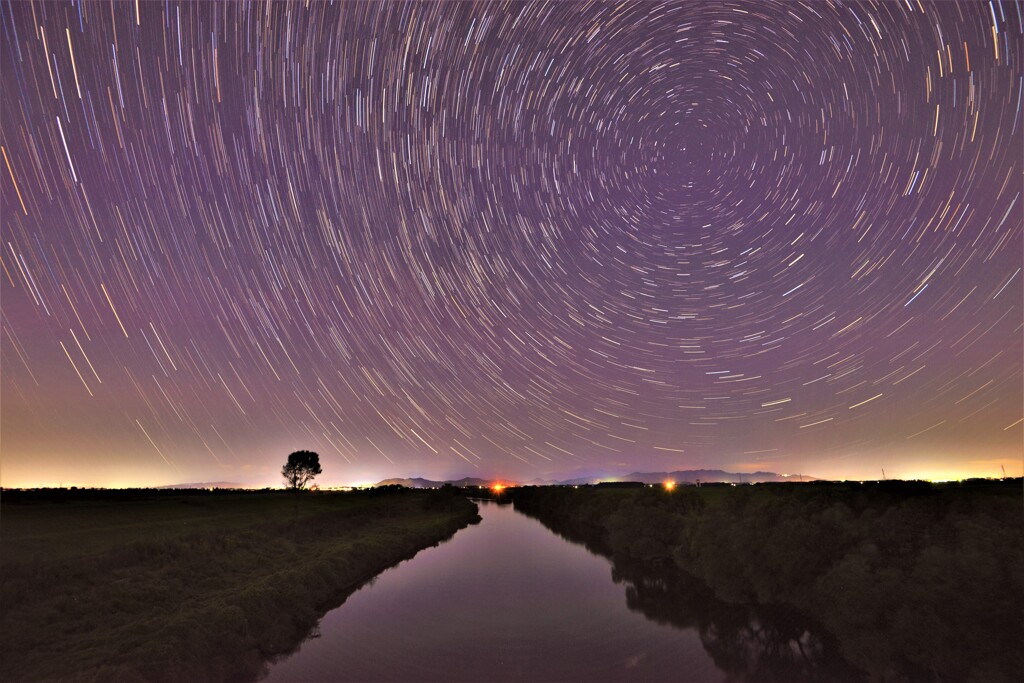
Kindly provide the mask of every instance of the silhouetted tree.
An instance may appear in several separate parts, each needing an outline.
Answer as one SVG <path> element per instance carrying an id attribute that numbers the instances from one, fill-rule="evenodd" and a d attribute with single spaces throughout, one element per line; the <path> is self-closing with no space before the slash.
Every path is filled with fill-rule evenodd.
<path id="1" fill-rule="evenodd" d="M 318 453 L 306 450 L 301 450 L 290 453 L 286 464 L 282 470 L 282 474 L 289 489 L 296 490 L 302 490 L 314 477 L 322 472 Z"/>

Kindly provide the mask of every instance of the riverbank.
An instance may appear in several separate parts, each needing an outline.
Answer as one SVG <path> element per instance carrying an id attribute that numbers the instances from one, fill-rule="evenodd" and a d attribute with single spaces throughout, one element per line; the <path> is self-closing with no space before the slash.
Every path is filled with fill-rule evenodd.
<path id="1" fill-rule="evenodd" d="M 744 605 L 788 605 L 812 617 L 837 638 L 842 655 L 874 680 L 969 681 L 1010 681 L 1024 666 L 1017 646 L 1023 634 L 1018 614 L 1024 601 L 1024 547 L 1020 517 L 1022 494 L 1019 480 L 938 485 L 916 482 L 691 487 L 675 489 L 521 488 L 503 492 L 519 508 L 565 536 L 625 563 L 641 563 L 674 575 L 682 582 L 689 575 L 706 584 L 718 599 Z"/>
<path id="2" fill-rule="evenodd" d="M 0 644 L 0 672 L 6 680 L 117 681 L 253 681 L 268 660 L 295 649 L 326 610 L 341 603 L 351 592 L 383 570 L 447 538 L 479 518 L 474 503 L 444 491 L 377 491 L 344 493 L 306 493 L 296 498 L 284 492 L 130 492 L 50 494 L 4 491 L 1 512 L 3 561 L 0 567 Z"/>

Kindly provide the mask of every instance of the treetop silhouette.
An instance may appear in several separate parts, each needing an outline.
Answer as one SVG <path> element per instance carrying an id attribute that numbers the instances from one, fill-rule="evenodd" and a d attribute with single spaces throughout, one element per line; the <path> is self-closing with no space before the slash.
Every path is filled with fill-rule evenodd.
<path id="1" fill-rule="evenodd" d="M 311 480 L 322 472 L 318 453 L 306 450 L 299 450 L 289 454 L 287 462 L 282 470 L 282 474 L 289 489 L 296 490 L 303 490 Z"/>

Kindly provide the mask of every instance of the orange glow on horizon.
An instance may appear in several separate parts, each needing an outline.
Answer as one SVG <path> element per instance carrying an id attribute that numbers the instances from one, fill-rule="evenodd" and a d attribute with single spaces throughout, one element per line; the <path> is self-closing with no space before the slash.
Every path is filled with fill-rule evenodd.
<path id="1" fill-rule="evenodd" d="M 491 490 L 496 494 L 501 494 L 505 490 L 506 486 L 500 483 L 496 483 L 491 486 Z"/>
<path id="2" fill-rule="evenodd" d="M 664 482 L 663 486 L 664 486 L 665 490 L 671 492 L 676 488 L 676 482 L 671 480 Z"/>

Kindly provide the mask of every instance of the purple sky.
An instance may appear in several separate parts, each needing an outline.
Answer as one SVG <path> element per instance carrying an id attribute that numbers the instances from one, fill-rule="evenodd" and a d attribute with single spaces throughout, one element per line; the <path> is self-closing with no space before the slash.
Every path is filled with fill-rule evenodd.
<path id="1" fill-rule="evenodd" d="M 856 478 L 983 475 L 1022 474 L 1022 6 L 1017 3 L 775 3 L 760 0 L 705 3 L 399 4 L 3 3 L 2 485 L 141 485 L 210 480 L 275 485 L 287 452 L 305 447 L 321 453 L 325 484 L 372 481 L 395 475 L 535 477 L 708 467 Z"/>

